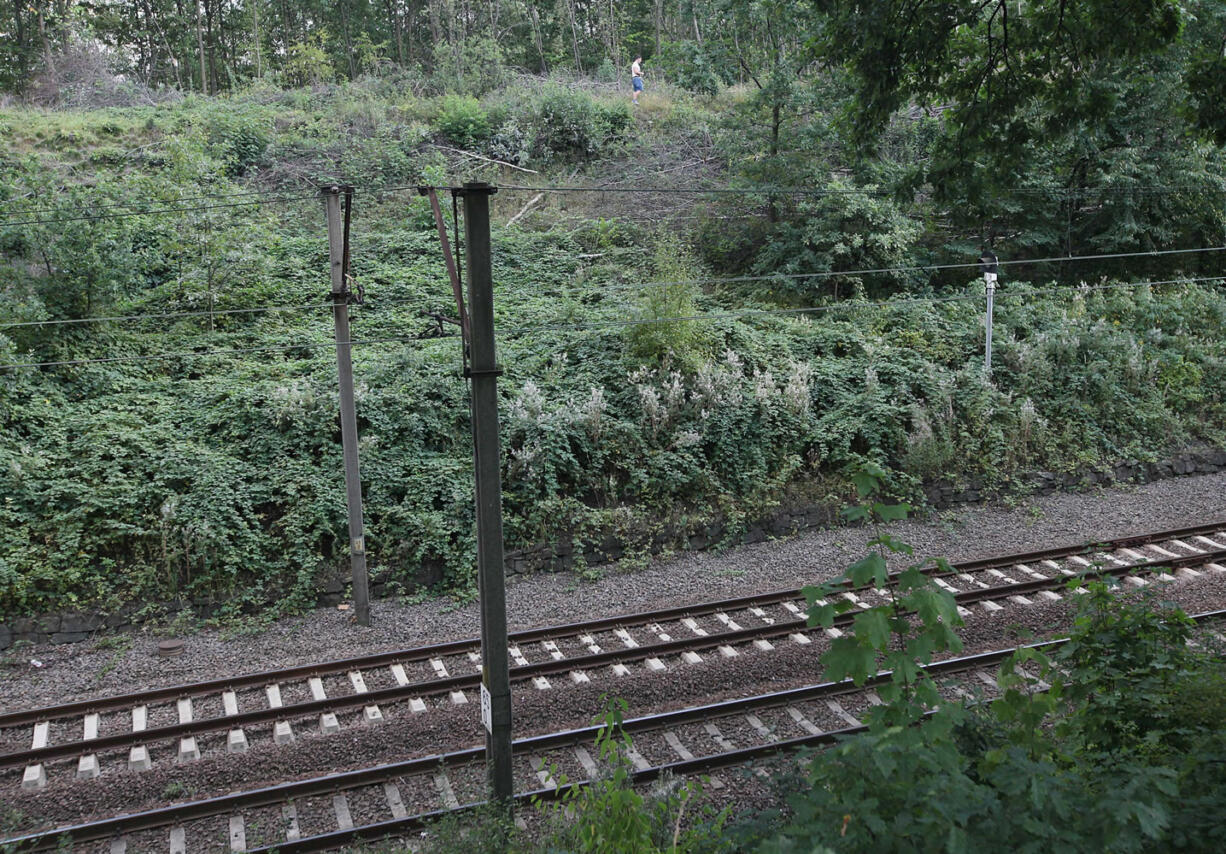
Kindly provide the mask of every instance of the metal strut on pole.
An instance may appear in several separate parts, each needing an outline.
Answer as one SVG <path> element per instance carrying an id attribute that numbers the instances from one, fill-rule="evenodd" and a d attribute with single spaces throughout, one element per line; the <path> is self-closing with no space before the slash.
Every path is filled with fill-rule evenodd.
<path id="1" fill-rule="evenodd" d="M 349 244 L 348 237 L 352 188 L 333 185 L 322 189 L 327 216 L 333 309 L 340 395 L 340 407 L 354 604 L 357 622 L 366 627 L 370 624 L 369 607 L 368 576 L 363 528 L 362 497 L 357 443 L 358 439 L 351 354 L 351 340 L 348 306 L 352 296 L 348 279 Z M 341 216 L 341 192 L 345 195 L 344 222 Z"/>
<path id="2" fill-rule="evenodd" d="M 503 802 L 509 811 L 514 790 L 512 759 L 512 730 L 501 503 L 500 448 L 497 391 L 497 377 L 501 372 L 496 362 L 493 307 L 489 197 L 497 190 L 485 183 L 467 183 L 458 192 L 463 196 L 471 343 L 471 367 L 466 372 L 471 381 L 472 423 L 474 454 L 479 593 L 481 616 L 482 690 L 482 718 L 487 730 L 486 755 L 491 800 Z"/>
<path id="3" fill-rule="evenodd" d="M 428 186 L 418 187 L 418 194 L 428 196 L 434 217 L 444 259 L 452 286 L 462 333 L 465 361 L 467 367 L 468 352 L 470 337 L 470 321 L 465 305 L 459 274 L 447 237 L 446 228 L 435 189 Z"/>

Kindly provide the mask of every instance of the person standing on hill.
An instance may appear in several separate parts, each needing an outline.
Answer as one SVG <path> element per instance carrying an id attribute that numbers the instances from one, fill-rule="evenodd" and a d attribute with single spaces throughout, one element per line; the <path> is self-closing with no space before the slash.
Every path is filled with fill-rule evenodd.
<path id="1" fill-rule="evenodd" d="M 641 55 L 637 55 L 631 66 L 632 84 L 632 102 L 637 106 L 640 93 L 643 91 L 643 80 L 641 64 L 642 60 Z"/>

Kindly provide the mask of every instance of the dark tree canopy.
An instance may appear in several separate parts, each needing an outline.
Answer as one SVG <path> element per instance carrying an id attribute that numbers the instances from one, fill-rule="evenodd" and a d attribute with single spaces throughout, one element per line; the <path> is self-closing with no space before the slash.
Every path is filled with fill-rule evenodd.
<path id="1" fill-rule="evenodd" d="M 1188 66 L 1187 95 L 1197 103 L 1202 126 L 1211 129 L 1222 120 L 1213 116 L 1220 109 L 1223 65 L 1223 3 L 1210 1 L 1183 3 L 1166 0 L 878 0 L 850 3 L 840 0 L 812 0 L 820 14 L 814 34 L 829 61 L 846 65 L 854 76 L 856 91 L 855 127 L 862 142 L 878 135 L 895 111 L 909 103 L 952 106 L 962 141 L 976 140 L 986 147 L 994 138 L 1009 146 L 1024 145 L 1037 129 L 1026 115 L 1037 108 L 1045 114 L 1047 128 L 1059 128 L 1071 120 L 1094 120 L 1117 108 L 1120 92 L 1102 84 L 1107 80 L 1146 70 L 1143 63 L 1174 53 Z M 1200 58 L 1191 63 L 1191 52 L 1199 52 Z"/>

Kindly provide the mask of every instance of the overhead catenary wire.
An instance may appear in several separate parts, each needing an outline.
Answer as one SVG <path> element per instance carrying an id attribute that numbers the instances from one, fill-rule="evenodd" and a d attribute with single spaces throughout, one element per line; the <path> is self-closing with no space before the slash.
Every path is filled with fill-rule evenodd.
<path id="1" fill-rule="evenodd" d="M 623 187 L 611 182 L 592 186 L 502 184 L 495 187 L 505 191 L 574 193 L 589 192 L 637 193 L 644 194 L 669 193 L 687 195 L 825 195 L 856 193 L 890 193 L 894 191 L 874 186 L 849 187 L 845 188 L 781 186 L 704 187 L 648 186 Z M 997 192 L 1009 194 L 1038 194 L 1165 193 L 1226 189 L 1226 184 L 1218 183 L 1179 185 L 1120 185 L 1089 187 L 996 187 Z M 310 194 L 271 189 L 256 189 L 224 193 L 205 193 L 156 199 L 152 204 L 175 205 L 196 201 L 225 203 L 244 198 L 259 197 L 252 204 L 316 197 L 317 187 Z M 388 193 L 415 190 L 421 185 L 388 184 L 380 186 L 353 186 L 356 193 Z M 11 216 L 23 216 L 33 213 L 57 212 L 65 209 L 59 205 L 33 205 L 11 212 Z M 137 208 L 143 203 L 131 201 L 88 203 L 90 208 L 100 210 L 123 207 Z M 32 194 L 0 200 L 0 206 L 6 207 L 41 198 Z M 459 186 L 435 186 L 436 190 L 460 190 Z"/>
<path id="2" fill-rule="evenodd" d="M 260 307 L 156 313 L 40 320 L 0 323 L 0 329 L 4 329 L 115 322 L 141 321 L 163 319 L 181 319 L 185 318 L 279 312 L 303 311 L 332 308 L 332 303 L 319 303 L 317 304 L 269 306 Z"/>
<path id="3" fill-rule="evenodd" d="M 797 196 L 874 195 L 893 195 L 895 191 L 882 188 L 856 187 L 784 187 L 776 186 L 754 187 L 653 187 L 647 186 L 621 187 L 610 185 L 587 186 L 499 184 L 496 189 L 503 191 L 569 193 L 611 193 L 693 195 L 788 195 Z M 1161 193 L 1226 189 L 1222 183 L 1214 184 L 1179 186 L 1158 186 L 1066 188 L 1020 187 L 998 188 L 998 192 L 1031 194 L 1054 193 L 1080 194 L 1146 192 Z M 449 187 L 435 187 L 436 190 L 455 190 L 461 188 Z"/>
<path id="4" fill-rule="evenodd" d="M 976 268 L 980 266 L 977 261 L 956 264 L 924 265 L 786 274 L 780 273 L 733 277 L 714 277 L 673 281 L 617 282 L 601 283 L 601 288 L 640 289 L 681 285 L 698 286 L 751 283 L 756 282 L 886 274 Z M 294 306 L 276 306 L 128 315 L 0 323 L 0 329 L 109 322 L 121 322 L 244 314 L 249 313 L 302 311 L 331 308 L 331 302 Z M 1056 256 L 1032 259 L 1000 260 L 998 266 L 1015 266 L 1046 263 L 1117 259 L 1226 251 L 1226 246 L 1192 248 L 1078 256 Z M 374 299 L 365 308 L 377 309 L 383 306 L 402 305 L 415 300 L 399 299 Z M 1222 277 L 1205 277 L 1201 279 L 1181 279 L 1176 281 L 1196 281 L 1217 279 Z"/>
<path id="5" fill-rule="evenodd" d="M 174 213 L 197 213 L 211 210 L 240 207 L 247 207 L 264 204 L 292 202 L 318 198 L 317 192 L 308 195 L 286 196 L 271 198 L 259 198 L 246 201 L 183 207 L 165 207 L 113 213 L 90 214 L 44 219 L 31 219 L 12 221 L 0 220 L 0 227 L 7 228 L 20 226 L 61 224 L 82 221 L 94 221 L 108 219 L 120 219 L 141 216 L 150 216 Z"/>
<path id="6" fill-rule="evenodd" d="M 0 363 L 0 370 L 27 369 L 54 367 L 83 366 L 132 362 L 139 362 L 237 355 L 265 352 L 285 352 L 304 349 L 314 350 L 335 347 L 338 342 L 327 340 L 316 342 L 299 342 L 291 344 L 273 345 L 239 348 L 173 352 L 33 362 Z M 455 334 L 443 333 L 427 337 L 411 336 L 400 336 L 377 338 L 353 339 L 345 343 L 352 345 L 365 345 L 391 343 L 425 343 L 456 338 Z"/>
<path id="7" fill-rule="evenodd" d="M 180 319 L 229 315 L 306 311 L 333 308 L 333 302 L 311 304 L 268 306 L 210 310 L 206 309 L 176 312 L 147 313 L 120 315 L 7 322 L 0 322 L 0 330 L 28 327 L 47 327 L 112 322 L 141 322 L 151 320 Z M 424 309 L 430 305 L 419 297 L 391 298 L 373 298 L 368 296 L 360 306 L 365 312 L 376 311 L 388 307 L 417 304 Z"/>
<path id="8" fill-rule="evenodd" d="M 546 331 L 580 331 L 607 328 L 620 328 L 678 322 L 728 320 L 757 317 L 792 316 L 870 308 L 890 308 L 983 300 L 983 295 L 978 293 L 945 296 L 918 297 L 896 300 L 874 301 L 847 300 L 818 306 L 774 309 L 758 309 L 646 318 L 598 320 L 580 323 L 554 324 L 541 324 L 533 326 L 502 328 L 500 332 L 513 335 L 526 335 Z M 1000 289 L 996 291 L 996 299 L 1032 296 L 1044 296 L 1056 293 L 1085 292 L 1226 280 L 1226 275 L 1190 278 L 1184 277 L 1176 279 L 1047 288 L 1032 288 L 1022 291 L 1007 292 Z"/>
<path id="9" fill-rule="evenodd" d="M 590 186 L 556 185 L 494 184 L 496 191 L 532 193 L 616 193 L 650 195 L 677 195 L 688 196 L 719 195 L 742 196 L 777 195 L 822 197 L 845 195 L 871 195 L 888 196 L 897 194 L 895 190 L 878 187 L 797 187 L 777 186 L 755 187 L 684 187 L 650 186 L 619 187 L 611 184 Z M 1226 191 L 1226 183 L 1198 185 L 1149 185 L 1110 187 L 1062 188 L 1026 187 L 998 188 L 1000 193 L 1081 195 L 1143 193 L 1152 194 L 1205 191 Z M 449 184 L 415 185 L 390 185 L 379 187 L 355 187 L 355 194 L 390 194 L 413 191 L 425 186 L 438 192 L 462 193 L 463 186 Z"/>
<path id="10" fill-rule="evenodd" d="M 706 321 L 758 317 L 798 315 L 868 308 L 895 308 L 916 305 L 977 301 L 983 298 L 981 294 L 958 294 L 941 297 L 934 296 L 870 302 L 849 300 L 824 305 L 782 309 L 757 309 L 652 318 L 598 320 L 584 323 L 554 324 L 541 324 L 525 327 L 505 327 L 500 330 L 503 334 L 520 335 L 546 331 L 578 331 L 688 321 Z M 334 347 L 334 340 L 254 347 L 49 361 L 30 363 L 0 363 L 0 369 L 18 369 L 89 365 L 244 354 Z M 997 290 L 997 299 L 1046 296 L 1056 293 L 1086 292 L 1226 280 L 1224 275 L 1137 282 L 1027 289 L 1023 291 Z M 461 337 L 453 333 L 440 333 L 429 337 L 405 336 L 353 339 L 347 343 L 354 346 L 389 343 L 419 343 L 446 340 Z"/>
<path id="11" fill-rule="evenodd" d="M 127 201 L 104 202 L 100 203 L 84 202 L 90 209 L 101 210 L 122 207 L 134 208 L 142 204 L 181 205 L 187 202 L 199 201 L 216 202 L 226 202 L 241 198 L 256 196 L 262 197 L 263 201 L 274 200 L 285 197 L 285 192 L 266 189 L 228 193 L 202 194 L 191 196 L 181 196 L 166 198 L 158 198 L 146 203 Z M 56 213 L 67 209 L 62 205 L 40 205 L 38 206 L 25 206 L 9 215 L 14 216 L 24 216 L 35 213 Z M 21 197 L 5 200 L 1 204 L 8 205 L 22 201 Z M 73 200 L 77 204 L 82 204 L 81 200 Z"/>
<path id="12" fill-rule="evenodd" d="M 775 273 L 750 276 L 714 277 L 688 280 L 610 283 L 608 287 L 629 288 L 633 289 L 679 285 L 714 285 L 751 283 L 755 282 L 884 274 L 980 268 L 980 261 L 943 264 L 905 266 L 805 273 Z M 1001 267 L 1098 260 L 1115 260 L 1129 258 L 1152 257 L 1180 254 L 1209 253 L 1226 251 L 1225 245 L 1221 246 L 1165 250 L 1152 250 L 1132 252 L 1074 256 L 1057 256 L 1029 259 L 1001 260 L 996 263 Z"/>
<path id="13" fill-rule="evenodd" d="M 30 219 L 6 219 L 0 214 L 0 227 L 39 225 L 173 213 L 201 212 L 207 210 L 291 202 L 317 198 L 317 190 L 307 194 L 286 194 L 268 190 L 254 190 L 227 194 L 203 194 L 156 200 L 150 204 L 169 206 L 158 208 L 142 207 L 140 202 L 85 203 L 93 211 L 127 208 L 132 210 L 108 213 L 93 213 Z M 816 188 L 812 187 L 620 187 L 612 185 L 583 186 L 537 185 L 496 185 L 497 190 L 526 192 L 663 194 L 682 195 L 801 196 L 824 197 L 842 195 L 894 195 L 895 191 L 877 187 Z M 1016 187 L 999 189 L 1001 193 L 1073 195 L 1148 193 L 1155 194 L 1226 189 L 1222 185 L 1207 185 L 1181 186 L 1136 186 L 1073 188 Z M 386 194 L 415 190 L 421 185 L 392 185 L 379 187 L 354 187 L 356 194 Z M 59 213 L 65 208 L 53 206 L 37 206 L 9 212 L 7 216 L 26 217 L 34 213 Z M 439 185 L 433 189 L 454 192 L 463 188 Z M 187 201 L 205 201 L 211 204 L 181 207 Z M 3 203 L 10 204 L 20 200 L 11 198 Z"/>

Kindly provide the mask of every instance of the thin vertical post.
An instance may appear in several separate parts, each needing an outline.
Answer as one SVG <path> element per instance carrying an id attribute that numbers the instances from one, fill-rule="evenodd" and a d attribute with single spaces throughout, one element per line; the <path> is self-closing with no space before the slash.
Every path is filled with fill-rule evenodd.
<path id="1" fill-rule="evenodd" d="M 997 274 L 992 272 L 984 272 L 986 299 L 985 328 L 985 370 L 989 375 L 992 370 L 992 339 L 993 327 L 994 293 L 996 286 Z"/>
<path id="2" fill-rule="evenodd" d="M 487 731 L 486 750 L 488 778 L 492 799 L 503 802 L 509 810 L 514 790 L 511 735 L 512 730 L 502 525 L 497 377 L 501 372 L 496 363 L 493 306 L 489 198 L 496 189 L 484 183 L 466 183 L 461 191 L 463 197 L 471 345 L 470 367 L 478 556 L 478 574 L 481 617 L 482 681 L 482 714 Z"/>
<path id="3" fill-rule="evenodd" d="M 363 527 L 362 496 L 357 443 L 358 439 L 351 354 L 351 338 L 348 309 L 350 294 L 347 280 L 348 234 L 341 220 L 341 194 L 343 189 L 348 198 L 352 190 L 331 185 L 323 190 L 327 216 L 333 310 L 340 396 L 340 408 L 354 605 L 358 623 L 366 627 L 370 623 L 368 581 Z"/>

